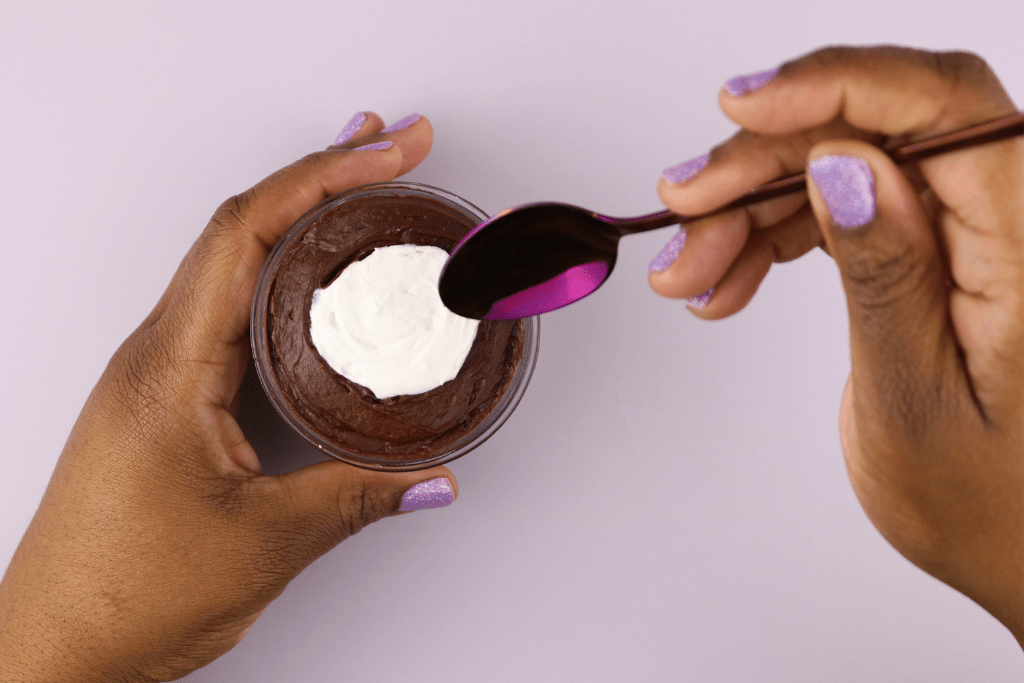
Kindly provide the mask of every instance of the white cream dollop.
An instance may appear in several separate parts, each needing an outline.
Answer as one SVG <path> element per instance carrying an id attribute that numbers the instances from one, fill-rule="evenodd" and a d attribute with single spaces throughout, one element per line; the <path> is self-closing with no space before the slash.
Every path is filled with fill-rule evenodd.
<path id="1" fill-rule="evenodd" d="M 344 377 L 369 389 L 378 399 L 426 392 L 454 378 L 462 367 L 474 340 L 479 322 L 456 315 L 443 305 L 438 292 L 437 283 L 448 253 L 438 247 L 414 245 L 394 245 L 376 249 L 364 259 L 350 264 L 327 286 L 314 292 L 310 313 L 312 342 L 329 366 Z"/>

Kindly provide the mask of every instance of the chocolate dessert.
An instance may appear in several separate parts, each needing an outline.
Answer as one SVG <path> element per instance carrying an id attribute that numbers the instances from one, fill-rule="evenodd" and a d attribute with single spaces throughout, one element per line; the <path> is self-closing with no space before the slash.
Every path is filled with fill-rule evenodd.
<path id="1" fill-rule="evenodd" d="M 465 362 L 455 378 L 425 393 L 377 399 L 373 392 L 335 372 L 319 354 L 310 337 L 310 307 L 315 290 L 325 287 L 348 265 L 369 255 L 377 247 L 401 244 L 432 245 L 449 251 L 478 221 L 465 210 L 415 189 L 411 192 L 382 190 L 348 196 L 342 201 L 329 200 L 296 223 L 273 254 L 261 279 L 254 308 L 254 350 L 262 381 L 281 413 L 304 436 L 327 453 L 366 466 L 401 469 L 463 447 L 496 410 L 513 384 L 524 354 L 527 321 L 481 321 Z"/>

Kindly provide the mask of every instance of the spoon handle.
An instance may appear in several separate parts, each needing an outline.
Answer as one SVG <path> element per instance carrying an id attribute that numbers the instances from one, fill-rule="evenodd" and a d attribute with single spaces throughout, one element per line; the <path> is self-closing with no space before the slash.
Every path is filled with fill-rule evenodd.
<path id="1" fill-rule="evenodd" d="M 1024 134 L 1024 112 L 1015 113 L 984 123 L 911 143 L 883 149 L 899 165 L 944 153 Z M 754 203 L 774 198 L 806 189 L 806 176 L 802 173 L 769 182 L 754 189 L 725 205 L 707 213 L 691 216 L 683 216 L 664 211 L 631 218 L 603 218 L 618 227 L 622 235 L 639 233 L 667 226 L 684 221 L 700 219 Z"/>

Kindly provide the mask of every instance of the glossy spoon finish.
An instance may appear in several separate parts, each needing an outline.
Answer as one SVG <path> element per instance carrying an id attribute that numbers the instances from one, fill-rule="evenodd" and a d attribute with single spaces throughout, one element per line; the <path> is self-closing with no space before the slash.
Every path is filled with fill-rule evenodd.
<path id="1" fill-rule="evenodd" d="M 622 237 L 712 215 L 806 189 L 806 175 L 798 174 L 768 183 L 711 212 L 694 216 L 681 216 L 665 211 L 629 218 L 609 217 L 580 207 L 559 203 L 532 203 L 505 210 L 473 228 L 452 251 L 440 276 L 439 289 L 443 303 L 452 311 L 467 318 L 498 320 L 528 317 L 566 306 L 592 293 L 608 278 L 616 262 L 618 242 Z M 989 122 L 885 150 L 896 163 L 903 164 L 963 148 L 1024 134 L 1024 113 L 1017 113 Z"/>

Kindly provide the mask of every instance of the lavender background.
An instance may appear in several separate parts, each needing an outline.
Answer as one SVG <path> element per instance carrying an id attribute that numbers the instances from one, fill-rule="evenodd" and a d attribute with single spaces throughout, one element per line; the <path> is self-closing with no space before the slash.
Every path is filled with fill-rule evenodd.
<path id="1" fill-rule="evenodd" d="M 757 682 L 1021 681 L 1022 657 L 1011 636 L 979 607 L 905 562 L 871 527 L 849 488 L 838 443 L 837 410 L 848 366 L 845 306 L 833 263 L 821 252 L 774 269 L 747 310 L 727 321 L 705 324 L 646 288 L 646 265 L 672 233 L 670 229 L 625 240 L 614 278 L 590 299 L 544 317 L 540 360 L 533 382 L 516 414 L 487 445 L 453 465 L 462 490 L 456 505 L 379 522 L 316 562 L 271 606 L 239 647 L 187 681 L 678 681 Z M 393 2 L 8 2 L 0 4 L 0 199 L 4 214 L 4 333 L 0 339 L 0 566 L 5 566 L 33 513 L 74 418 L 113 350 L 150 310 L 183 255 L 219 202 L 311 150 L 328 145 L 354 110 L 375 109 L 390 122 L 415 110 L 430 117 L 437 131 L 432 156 L 407 178 L 444 187 L 493 212 L 528 200 L 558 199 L 625 216 L 659 209 L 654 184 L 662 168 L 706 151 L 735 128 L 717 109 L 716 91 L 729 76 L 763 69 L 824 44 L 892 42 L 935 49 L 969 49 L 986 56 L 1018 103 L 1024 101 L 1021 1 L 865 0 L 855 3 L 548 0 Z M 245 424 L 272 471 L 310 461 L 310 452 L 274 420 L 256 386 L 248 384 Z"/>

